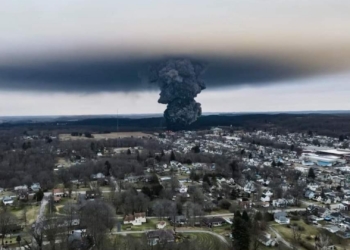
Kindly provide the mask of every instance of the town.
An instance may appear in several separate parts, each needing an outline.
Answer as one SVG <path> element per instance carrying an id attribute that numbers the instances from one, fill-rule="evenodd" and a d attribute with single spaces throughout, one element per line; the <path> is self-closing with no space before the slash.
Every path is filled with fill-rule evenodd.
<path id="1" fill-rule="evenodd" d="M 9 249 L 75 249 L 145 249 L 157 247 L 168 249 L 188 248 L 227 249 L 239 243 L 247 249 L 348 249 L 350 238 L 350 168 L 347 164 L 350 159 L 349 140 L 344 134 L 336 138 L 320 135 L 309 130 L 304 133 L 281 133 L 258 130 L 254 131 L 236 130 L 231 127 L 214 127 L 209 130 L 143 133 L 139 132 L 85 133 L 75 132 L 64 134 L 48 132 L 39 134 L 33 131 L 25 131 L 24 135 L 8 138 L 6 144 L 11 141 L 18 148 L 8 151 L 3 143 L 1 185 L 1 200 L 0 227 L 3 247 Z M 33 168 L 25 172 L 27 167 Z"/>

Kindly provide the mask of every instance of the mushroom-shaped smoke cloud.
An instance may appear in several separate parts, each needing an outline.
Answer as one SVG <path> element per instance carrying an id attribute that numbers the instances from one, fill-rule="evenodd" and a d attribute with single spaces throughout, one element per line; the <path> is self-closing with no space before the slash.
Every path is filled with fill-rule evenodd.
<path id="1" fill-rule="evenodd" d="M 164 113 L 164 115 L 168 129 L 175 130 L 183 129 L 198 119 L 202 112 L 200 103 L 197 103 L 194 99 L 205 87 L 204 83 L 200 78 L 206 67 L 202 63 L 193 62 L 187 59 L 171 59 L 153 66 L 151 67 L 149 79 L 151 83 L 157 83 L 161 90 L 158 102 L 163 104 L 167 104 L 167 108 Z"/>

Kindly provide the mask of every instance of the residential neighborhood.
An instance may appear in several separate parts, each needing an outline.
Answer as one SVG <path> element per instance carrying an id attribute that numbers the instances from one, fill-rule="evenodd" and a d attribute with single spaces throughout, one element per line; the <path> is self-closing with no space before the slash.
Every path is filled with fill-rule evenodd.
<path id="1" fill-rule="evenodd" d="M 100 231 L 94 231 L 94 226 L 101 225 L 114 237 L 132 236 L 138 232 L 144 233 L 150 246 L 161 244 L 178 244 L 188 237 L 196 237 L 199 232 L 210 238 L 215 238 L 225 245 L 230 245 L 235 239 L 235 228 L 239 226 L 248 230 L 258 230 L 249 237 L 252 245 L 254 241 L 261 249 L 265 247 L 293 249 L 297 244 L 298 249 L 316 249 L 319 245 L 319 237 L 327 237 L 330 247 L 344 248 L 350 241 L 350 168 L 347 164 L 350 159 L 350 150 L 346 148 L 347 138 L 342 142 L 335 138 L 305 134 L 273 134 L 263 131 L 249 132 L 216 127 L 206 131 L 192 131 L 155 133 L 147 138 L 135 139 L 119 139 L 118 143 L 127 144 L 137 139 L 140 145 L 117 150 L 113 147 L 89 145 L 98 153 L 83 156 L 78 148 L 71 151 L 60 147 L 54 151 L 56 161 L 64 165 L 55 171 L 57 181 L 50 189 L 45 182 L 24 182 L 11 188 L 2 188 L 2 205 L 11 216 L 16 226 L 8 229 L 12 237 L 27 237 L 29 226 L 38 230 L 52 230 L 53 222 L 57 227 L 56 238 L 61 239 L 61 231 L 69 230 L 67 239 L 71 246 L 85 246 L 77 249 L 88 249 L 95 244 L 105 244 L 96 240 Z M 13 240 L 5 240 L 8 246 L 18 244 Z M 240 220 L 248 222 L 238 226 Z"/>

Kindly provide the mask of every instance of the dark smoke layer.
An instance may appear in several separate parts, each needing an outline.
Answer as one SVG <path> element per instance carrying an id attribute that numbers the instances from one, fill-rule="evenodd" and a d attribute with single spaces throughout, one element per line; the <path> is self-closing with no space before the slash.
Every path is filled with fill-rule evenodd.
<path id="1" fill-rule="evenodd" d="M 205 88 L 205 84 L 200 78 L 204 72 L 205 68 L 204 64 L 192 62 L 187 59 L 172 59 L 151 67 L 149 79 L 153 83 L 157 83 L 161 90 L 158 102 L 163 104 L 167 104 L 167 108 L 164 113 L 164 117 L 166 121 L 167 128 L 173 130 L 180 130 L 185 128 L 192 123 L 196 121 L 202 112 L 200 103 L 197 103 L 194 98 Z"/>

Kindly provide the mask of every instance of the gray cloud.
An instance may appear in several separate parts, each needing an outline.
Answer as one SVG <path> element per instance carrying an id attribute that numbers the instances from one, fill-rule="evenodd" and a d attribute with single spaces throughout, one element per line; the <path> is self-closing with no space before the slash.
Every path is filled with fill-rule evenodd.
<path id="1" fill-rule="evenodd" d="M 96 58 L 68 60 L 56 60 L 53 58 L 40 61 L 34 61 L 31 63 L 20 63 L 8 65 L 4 64 L 0 65 L 0 89 L 7 90 L 24 90 L 52 92 L 82 92 L 91 93 L 109 91 L 131 92 L 138 91 L 157 90 L 157 87 L 150 84 L 145 80 L 149 66 L 170 57 L 145 57 L 126 59 L 122 58 L 109 59 L 100 58 Z M 245 56 L 236 57 L 204 56 L 176 56 L 179 57 L 185 57 L 205 63 L 208 67 L 203 77 L 208 89 L 212 89 L 233 86 L 239 86 L 244 84 L 259 85 L 270 83 L 280 80 L 297 78 L 318 73 L 314 70 L 301 70 L 301 65 L 288 64 L 281 60 L 277 60 L 269 58 Z"/>

